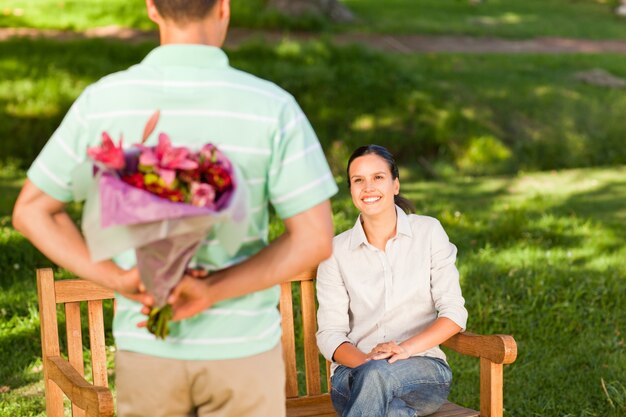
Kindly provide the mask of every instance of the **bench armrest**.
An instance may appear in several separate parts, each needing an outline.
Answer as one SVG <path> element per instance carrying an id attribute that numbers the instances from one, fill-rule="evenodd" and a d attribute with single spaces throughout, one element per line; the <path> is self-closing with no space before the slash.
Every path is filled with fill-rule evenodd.
<path id="1" fill-rule="evenodd" d="M 87 417 L 95 416 L 102 417 L 112 417 L 114 408 L 112 395 L 110 391 L 107 387 L 94 386 L 83 378 L 69 362 L 60 356 L 50 356 L 46 358 L 49 366 L 49 376 L 52 381 L 57 384 L 72 402 L 85 411 Z"/>
<path id="2" fill-rule="evenodd" d="M 453 336 L 442 344 L 442 345 L 454 350 L 462 354 L 487 359 L 493 363 L 500 364 L 509 364 L 514 362 L 517 356 L 517 346 L 513 337 L 508 335 L 481 335 L 468 332 L 463 332 Z"/>

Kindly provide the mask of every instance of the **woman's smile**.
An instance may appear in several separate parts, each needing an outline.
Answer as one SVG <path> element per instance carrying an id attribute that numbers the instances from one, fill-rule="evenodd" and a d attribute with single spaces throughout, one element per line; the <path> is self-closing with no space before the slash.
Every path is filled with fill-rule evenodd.
<path id="1" fill-rule="evenodd" d="M 366 204 L 372 204 L 377 202 L 382 198 L 378 196 L 374 197 L 366 197 L 362 198 L 362 201 Z"/>

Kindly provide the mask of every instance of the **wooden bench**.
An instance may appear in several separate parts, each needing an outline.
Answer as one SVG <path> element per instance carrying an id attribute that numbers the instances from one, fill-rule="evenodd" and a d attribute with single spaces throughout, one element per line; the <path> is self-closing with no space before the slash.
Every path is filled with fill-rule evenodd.
<path id="1" fill-rule="evenodd" d="M 73 417 L 114 416 L 114 403 L 112 394 L 108 387 L 103 300 L 113 299 L 113 292 L 90 282 L 78 279 L 55 281 L 52 269 L 37 269 L 37 281 L 41 329 L 42 353 L 46 398 L 46 416 L 51 417 L 64 417 L 64 394 L 71 403 Z M 323 380 L 320 364 L 320 355 L 315 342 L 316 324 L 316 314 L 314 280 L 315 270 L 295 277 L 281 286 L 280 308 L 282 316 L 283 335 L 282 340 L 287 378 L 286 391 L 287 417 L 319 416 L 336 416 L 326 388 L 330 385 L 327 377 Z M 444 345 L 462 354 L 480 358 L 480 412 L 447 402 L 433 417 L 456 417 L 473 416 L 494 417 L 503 416 L 503 364 L 512 363 L 516 357 L 516 345 L 512 336 L 500 335 L 482 336 L 464 332 L 449 339 Z M 87 381 L 84 376 L 81 308 L 80 303 L 86 303 L 92 375 L 92 381 Z M 66 340 L 67 353 L 61 354 L 57 314 L 58 305 L 64 306 L 66 326 L 63 334 Z M 299 387 L 297 359 L 299 351 L 304 359 L 304 387 Z M 303 339 L 301 347 L 296 339 L 294 322 L 301 319 Z M 292 294 L 299 295 L 300 308 L 294 305 Z M 326 361 L 326 376 L 330 366 Z"/>

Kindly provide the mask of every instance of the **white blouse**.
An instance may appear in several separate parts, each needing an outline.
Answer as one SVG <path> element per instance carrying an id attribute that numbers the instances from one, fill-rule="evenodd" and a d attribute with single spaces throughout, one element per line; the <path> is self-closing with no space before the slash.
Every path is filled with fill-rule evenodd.
<path id="1" fill-rule="evenodd" d="M 459 274 L 455 264 L 457 249 L 450 241 L 439 221 L 431 217 L 419 215 L 407 215 L 397 206 L 397 234 L 387 242 L 385 251 L 381 251 L 368 242 L 359 217 L 353 228 L 336 236 L 333 241 L 333 255 L 319 266 L 317 273 L 318 323 L 317 342 L 321 352 L 330 361 L 336 349 L 344 342 L 352 343 L 364 353 L 369 353 L 376 344 L 393 340 L 399 343 L 423 331 L 439 317 L 447 317 L 465 330 L 468 315 L 459 283 Z M 438 346 L 417 354 L 444 359 L 445 355 Z"/>

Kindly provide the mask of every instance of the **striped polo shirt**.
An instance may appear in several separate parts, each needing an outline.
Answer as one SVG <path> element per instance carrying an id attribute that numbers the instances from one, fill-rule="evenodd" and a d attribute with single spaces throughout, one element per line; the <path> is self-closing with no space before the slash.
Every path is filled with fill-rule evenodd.
<path id="1" fill-rule="evenodd" d="M 227 57 L 221 49 L 202 45 L 164 45 L 152 50 L 142 62 L 124 71 L 112 74 L 91 85 L 80 95 L 28 171 L 28 178 L 45 193 L 63 202 L 74 201 L 72 173 L 86 158 L 87 147 L 100 144 L 102 131 L 108 132 L 115 141 L 123 135 L 124 148 L 140 142 L 145 122 L 159 108 L 161 115 L 156 130 L 145 144 L 155 146 L 158 132 L 168 133 L 174 145 L 198 149 L 208 141 L 219 147 L 239 168 L 243 176 L 243 186 L 248 187 L 250 226 L 243 245 L 232 257 L 210 233 L 191 262 L 211 270 L 223 268 L 252 256 L 268 244 L 269 203 L 279 217 L 285 219 L 309 209 L 334 195 L 337 189 L 320 144 L 309 122 L 292 96 L 274 84 L 230 67 Z M 279 287 L 269 289 L 221 302 L 192 318 L 171 324 L 169 337 L 164 341 L 158 340 L 144 329 L 137 328 L 136 323 L 145 320 L 140 305 L 118 295 L 118 301 L 113 328 L 118 349 L 177 359 L 227 359 L 247 356 L 270 350 L 280 340 L 280 316 L 277 309 Z M 114 259 L 121 267 L 130 268 L 135 262 L 133 253 L 124 253 Z"/>

